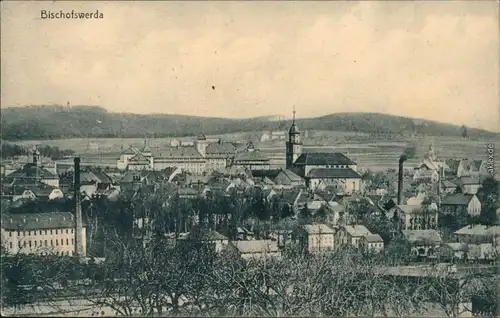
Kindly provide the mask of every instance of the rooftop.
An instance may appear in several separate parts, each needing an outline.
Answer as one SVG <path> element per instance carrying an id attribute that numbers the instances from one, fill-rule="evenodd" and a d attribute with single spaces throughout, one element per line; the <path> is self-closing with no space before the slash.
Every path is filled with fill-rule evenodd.
<path id="1" fill-rule="evenodd" d="M 72 212 L 53 212 L 51 213 L 29 214 L 4 214 L 1 216 L 2 224 L 2 228 L 9 230 L 29 230 L 50 229 L 69 228 L 73 228 L 75 225 Z"/>
<path id="2" fill-rule="evenodd" d="M 302 153 L 297 159 L 294 164 L 299 165 L 355 165 L 356 163 L 341 153 L 334 153 L 314 152 L 309 153 Z"/>
<path id="3" fill-rule="evenodd" d="M 467 194 L 459 193 L 457 194 L 452 194 L 445 196 L 442 200 L 441 204 L 444 205 L 468 205 L 471 200 L 474 196 L 473 194 Z"/>
<path id="4" fill-rule="evenodd" d="M 242 253 L 255 253 L 274 252 L 278 252 L 278 246 L 276 242 L 269 240 L 253 240 L 249 241 L 233 241 L 232 244 Z"/>
<path id="5" fill-rule="evenodd" d="M 325 224 L 312 224 L 314 225 L 307 224 L 309 225 L 304 225 L 304 230 L 309 234 L 334 234 L 335 232 L 334 230 L 327 225 Z"/>

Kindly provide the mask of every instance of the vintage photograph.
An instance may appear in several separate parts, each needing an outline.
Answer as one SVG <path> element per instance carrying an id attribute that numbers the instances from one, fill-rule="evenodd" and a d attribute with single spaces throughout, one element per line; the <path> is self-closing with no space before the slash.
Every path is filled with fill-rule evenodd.
<path id="1" fill-rule="evenodd" d="M 500 9 L 499 1 L 474 1 L 1 1 L 1 317 L 116 317 L 121 316 L 210 317 L 500 317 L 500 11 Z"/>

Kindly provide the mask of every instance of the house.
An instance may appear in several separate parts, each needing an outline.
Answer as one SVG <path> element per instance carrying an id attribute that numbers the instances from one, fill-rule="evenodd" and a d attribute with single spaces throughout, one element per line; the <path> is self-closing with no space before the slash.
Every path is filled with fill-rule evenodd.
<path id="1" fill-rule="evenodd" d="M 361 243 L 361 248 L 366 252 L 373 253 L 377 253 L 381 252 L 384 248 L 384 242 L 380 235 L 376 234 L 370 234 L 363 236 Z"/>
<path id="2" fill-rule="evenodd" d="M 233 166 L 238 168 L 242 168 L 250 170 L 266 170 L 270 169 L 270 158 L 259 150 L 255 148 L 252 142 L 249 143 L 245 151 L 237 153 L 233 160 L 232 165 Z"/>
<path id="3" fill-rule="evenodd" d="M 49 186 L 45 184 L 40 183 L 36 185 L 29 185 L 18 187 L 13 187 L 13 195 L 12 200 L 15 201 L 22 199 L 47 201 L 61 198 L 65 197 L 61 189 Z"/>
<path id="4" fill-rule="evenodd" d="M 403 237 L 411 246 L 411 253 L 416 256 L 434 256 L 436 249 L 440 246 L 441 242 L 441 237 L 439 233 L 435 230 L 403 230 L 402 233 Z"/>
<path id="5" fill-rule="evenodd" d="M 190 232 L 181 239 L 188 240 L 195 240 L 208 245 L 212 247 L 214 252 L 219 253 L 225 249 L 226 249 L 229 243 L 229 239 L 223 235 L 215 231 L 206 231 L 208 232 L 196 233 Z"/>
<path id="6" fill-rule="evenodd" d="M 461 159 L 457 168 L 457 172 L 456 176 L 459 178 L 466 177 L 476 177 L 480 176 L 489 175 L 486 165 L 486 160 L 470 159 Z"/>
<path id="7" fill-rule="evenodd" d="M 467 224 L 467 216 L 479 216 L 481 212 L 481 203 L 476 195 L 470 194 L 456 193 L 458 194 L 451 194 L 444 197 L 441 202 L 441 212 L 446 215 L 450 215 L 456 218 L 457 224 Z"/>
<path id="8" fill-rule="evenodd" d="M 339 226 L 335 234 L 335 247 L 346 246 L 351 246 L 355 248 L 362 248 L 362 240 L 364 236 L 373 234 L 363 225 L 345 225 L 343 226 Z"/>
<path id="9" fill-rule="evenodd" d="M 134 147 L 130 146 L 124 151 L 123 151 L 117 159 L 116 167 L 120 170 L 124 170 L 127 168 L 129 159 L 130 159 L 136 155 L 136 154 L 140 153 L 139 150 Z"/>
<path id="10" fill-rule="evenodd" d="M 444 171 L 448 168 L 445 162 L 437 162 L 433 147 L 432 148 L 432 144 L 429 148 L 428 152 L 425 153 L 422 161 L 418 166 L 414 168 L 413 179 L 414 181 L 425 180 L 432 182 L 437 182 L 440 178 L 440 177 L 444 176 Z"/>
<path id="11" fill-rule="evenodd" d="M 428 208 L 424 208 L 422 205 L 418 204 L 416 205 L 397 205 L 390 210 L 387 214 L 388 218 L 397 218 L 399 221 L 400 229 L 405 230 L 419 230 L 436 229 L 438 225 L 438 216 L 439 216 L 437 208 L 436 209 Z"/>
<path id="12" fill-rule="evenodd" d="M 305 177 L 308 188 L 312 190 L 323 189 L 328 186 L 333 186 L 336 190 L 336 194 L 349 194 L 358 193 L 362 191 L 361 176 L 357 172 L 349 168 L 315 168 L 309 170 L 308 174 Z"/>
<path id="13" fill-rule="evenodd" d="M 482 181 L 480 177 L 465 176 L 455 181 L 460 188 L 462 193 L 469 194 L 477 194 L 478 190 L 480 189 L 482 185 Z"/>
<path id="14" fill-rule="evenodd" d="M 128 163 L 127 168 L 129 170 L 148 170 L 152 169 L 152 162 L 151 158 L 146 157 L 143 153 L 137 153 L 132 157 L 128 159 Z"/>
<path id="15" fill-rule="evenodd" d="M 327 225 L 323 224 L 315 224 L 309 225 L 303 225 L 303 229 L 301 237 L 301 246 L 310 253 L 320 252 L 325 251 L 330 251 L 334 249 L 334 237 L 335 231 Z"/>
<path id="16" fill-rule="evenodd" d="M 206 162 L 205 163 L 205 171 L 212 171 L 226 168 L 228 166 L 231 164 L 232 160 L 236 154 L 236 147 L 231 143 L 227 142 L 223 142 L 220 140 L 217 142 L 211 143 L 207 145 L 205 150 L 204 150 Z"/>
<path id="17" fill-rule="evenodd" d="M 278 185 L 281 185 L 287 187 L 304 187 L 305 185 L 305 180 L 291 170 L 285 169 L 281 170 L 281 168 L 275 177 L 273 181 Z"/>
<path id="18" fill-rule="evenodd" d="M 72 256 L 75 250 L 75 235 L 74 231 L 75 227 L 75 221 L 72 213 L 66 212 L 54 212 L 52 213 L 30 214 L 2 214 L 1 234 L 2 246 L 6 248 L 7 252 L 11 254 L 51 254 Z M 86 230 L 83 226 L 82 237 L 84 256 L 86 253 Z"/>
<path id="19" fill-rule="evenodd" d="M 458 242 L 468 244 L 477 244 L 488 243 L 493 244 L 496 246 L 500 237 L 500 226 L 472 225 L 467 225 L 454 232 L 455 237 Z"/>
<path id="20" fill-rule="evenodd" d="M 195 174 L 201 174 L 205 169 L 205 159 L 195 146 L 181 146 L 177 147 L 169 147 L 160 151 L 160 150 L 153 151 L 152 158 L 154 170 L 162 170 L 168 167 L 177 167 L 185 171 Z"/>
<path id="21" fill-rule="evenodd" d="M 445 194 L 453 194 L 456 192 L 457 192 L 458 185 L 448 180 L 443 180 L 441 183 L 441 192 Z"/>
<path id="22" fill-rule="evenodd" d="M 35 163 L 28 163 L 21 168 L 9 174 L 5 183 L 10 183 L 9 180 L 19 180 L 28 183 L 33 183 L 40 182 L 53 187 L 59 187 L 59 177 L 55 174 Z"/>
<path id="23" fill-rule="evenodd" d="M 233 241 L 228 245 L 240 255 L 242 259 L 248 260 L 252 259 L 273 258 L 281 258 L 281 253 L 278 247 L 277 243 L 271 240 L 252 240 L 250 241 Z"/>

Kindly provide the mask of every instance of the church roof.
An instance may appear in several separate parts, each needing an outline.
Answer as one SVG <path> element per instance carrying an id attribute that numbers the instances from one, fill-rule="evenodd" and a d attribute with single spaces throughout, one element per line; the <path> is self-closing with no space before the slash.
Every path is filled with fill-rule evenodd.
<path id="1" fill-rule="evenodd" d="M 207 155 L 218 155 L 223 154 L 228 155 L 232 155 L 236 153 L 236 148 L 232 143 L 226 142 L 217 143 L 219 142 L 215 143 L 211 143 L 207 146 L 205 151 Z"/>
<path id="2" fill-rule="evenodd" d="M 11 178 L 36 178 L 36 177 L 44 179 L 58 179 L 58 177 L 48 170 L 31 163 L 29 163 L 25 165 L 19 170 L 15 171 L 8 176 Z"/>
<path id="3" fill-rule="evenodd" d="M 314 152 L 309 153 L 302 153 L 297 159 L 294 164 L 299 165 L 317 165 L 321 166 L 328 165 L 355 165 L 356 163 L 341 153 L 332 153 Z"/>
<path id="4" fill-rule="evenodd" d="M 292 134 L 299 134 L 300 132 L 297 125 L 296 126 L 295 122 L 293 122 L 289 130 L 289 133 Z"/>

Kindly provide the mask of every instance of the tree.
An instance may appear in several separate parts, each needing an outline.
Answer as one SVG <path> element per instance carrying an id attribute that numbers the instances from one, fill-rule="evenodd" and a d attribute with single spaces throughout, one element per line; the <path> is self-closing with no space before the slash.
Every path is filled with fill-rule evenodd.
<path id="1" fill-rule="evenodd" d="M 490 176 L 484 180 L 481 188 L 478 192 L 478 196 L 482 203 L 482 208 L 480 218 L 482 224 L 489 225 L 495 225 L 498 221 L 498 216 L 497 211 L 500 207 L 500 182 L 495 179 L 494 177 Z"/>

